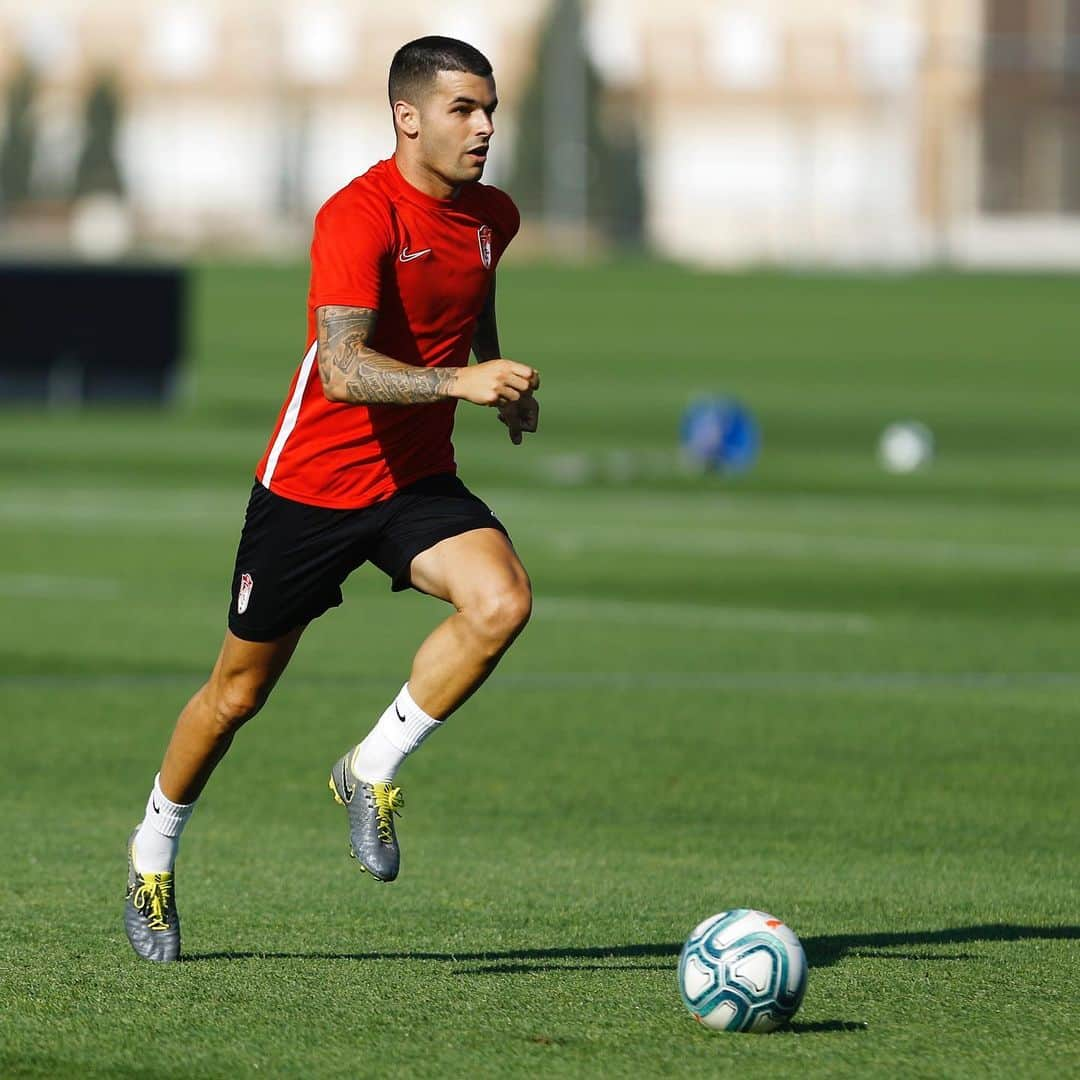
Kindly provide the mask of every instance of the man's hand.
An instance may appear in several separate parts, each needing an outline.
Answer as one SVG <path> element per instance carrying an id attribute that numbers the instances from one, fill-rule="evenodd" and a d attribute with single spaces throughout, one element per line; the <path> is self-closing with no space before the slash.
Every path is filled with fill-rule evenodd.
<path id="1" fill-rule="evenodd" d="M 514 445 L 521 445 L 524 431 L 531 433 L 537 431 L 540 405 L 530 391 L 522 395 L 517 401 L 501 403 L 498 407 L 499 420 L 507 426 L 510 439 Z"/>
<path id="2" fill-rule="evenodd" d="M 540 384 L 539 372 L 528 366 L 502 357 L 477 364 L 456 369 L 456 377 L 450 391 L 451 396 L 484 406 L 498 406 L 519 401 L 523 396 L 536 390 Z"/>

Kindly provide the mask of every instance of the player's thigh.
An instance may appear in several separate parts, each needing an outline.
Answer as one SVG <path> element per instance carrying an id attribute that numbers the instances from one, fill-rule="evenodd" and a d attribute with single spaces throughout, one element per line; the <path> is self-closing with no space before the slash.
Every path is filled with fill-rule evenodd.
<path id="1" fill-rule="evenodd" d="M 305 623 L 270 641 L 247 641 L 226 630 L 225 637 L 210 679 L 210 687 L 215 697 L 229 701 L 241 711 L 257 709 L 263 704 L 291 659 L 307 624 Z"/>
<path id="2" fill-rule="evenodd" d="M 409 565 L 412 585 L 419 590 L 449 602 L 461 609 L 480 603 L 488 604 L 502 597 L 511 597 L 519 604 L 526 604 L 531 598 L 531 586 L 527 572 L 506 535 L 498 529 L 484 528 L 467 531 L 443 540 L 417 555 Z"/>

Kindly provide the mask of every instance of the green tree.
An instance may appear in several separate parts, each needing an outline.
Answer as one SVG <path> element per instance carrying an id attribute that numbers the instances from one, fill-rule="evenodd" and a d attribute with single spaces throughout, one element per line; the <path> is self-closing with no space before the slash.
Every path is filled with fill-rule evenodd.
<path id="1" fill-rule="evenodd" d="M 31 176 L 36 135 L 33 105 L 37 87 L 34 73 L 28 65 L 23 65 L 16 73 L 8 88 L 5 103 L 5 122 L 0 151 L 0 209 L 7 211 L 26 201 L 31 195 Z"/>
<path id="2" fill-rule="evenodd" d="M 116 146 L 121 108 L 119 92 L 115 81 L 110 75 L 101 75 L 93 83 L 86 102 L 83 143 L 78 162 L 75 180 L 75 196 L 104 193 L 122 195 L 124 186 L 118 162 Z"/>
<path id="3" fill-rule="evenodd" d="M 643 207 L 640 149 L 632 110 L 627 111 L 625 100 L 614 110 L 620 121 L 614 128 L 605 124 L 609 95 L 585 50 L 580 0 L 554 0 L 539 39 L 534 70 L 522 96 L 509 189 L 524 215 L 537 217 L 552 209 L 546 204 L 545 179 L 554 148 L 548 144 L 549 125 L 545 123 L 546 95 L 561 94 L 562 87 L 555 85 L 560 71 L 578 69 L 582 76 L 584 114 L 582 129 L 587 150 L 586 195 L 586 222 L 619 245 L 634 246 L 640 244 Z"/>

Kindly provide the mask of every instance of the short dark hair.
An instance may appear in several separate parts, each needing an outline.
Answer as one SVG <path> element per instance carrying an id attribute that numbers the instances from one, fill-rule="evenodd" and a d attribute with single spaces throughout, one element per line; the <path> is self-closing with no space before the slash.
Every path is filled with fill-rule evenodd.
<path id="1" fill-rule="evenodd" d="M 389 98 L 391 106 L 397 101 L 406 100 L 413 103 L 428 89 L 441 71 L 463 72 L 489 78 L 493 72 L 491 63 L 480 51 L 463 41 L 447 37 L 431 35 L 408 42 L 395 53 L 390 67 L 388 84 Z"/>

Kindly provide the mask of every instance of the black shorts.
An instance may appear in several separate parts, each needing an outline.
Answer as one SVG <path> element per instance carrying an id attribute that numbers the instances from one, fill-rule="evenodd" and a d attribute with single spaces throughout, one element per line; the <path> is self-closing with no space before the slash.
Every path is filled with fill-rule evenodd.
<path id="1" fill-rule="evenodd" d="M 410 568 L 413 558 L 442 540 L 476 529 L 491 528 L 507 533 L 492 511 L 453 474 L 439 474 L 411 484 L 384 501 L 359 509 L 331 509 L 302 504 L 275 494 L 256 481 L 251 493 L 234 569 L 228 624 L 233 635 L 248 641 L 271 641 L 342 603 L 341 585 L 352 571 L 369 560 L 390 577 L 394 592 L 411 587 Z"/>

